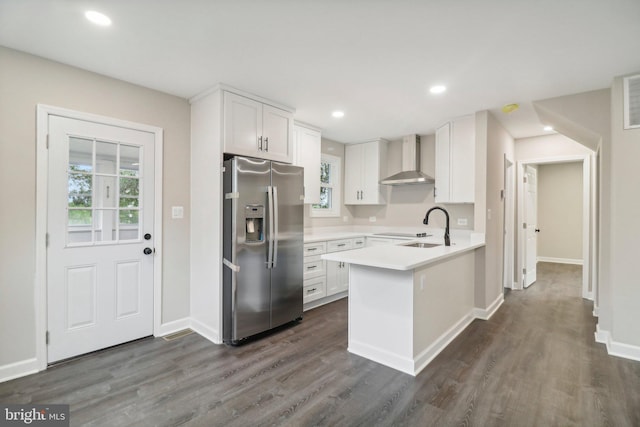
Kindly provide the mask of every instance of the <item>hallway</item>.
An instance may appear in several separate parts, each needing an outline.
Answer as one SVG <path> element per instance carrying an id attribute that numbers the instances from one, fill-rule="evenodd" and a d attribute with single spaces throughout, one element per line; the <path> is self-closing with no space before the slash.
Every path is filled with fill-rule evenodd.
<path id="1" fill-rule="evenodd" d="M 347 353 L 347 305 L 345 299 L 308 312 L 301 324 L 240 347 L 217 346 L 194 334 L 171 341 L 150 338 L 101 351 L 53 367 L 42 373 L 0 384 L 0 403 L 67 403 L 71 405 L 71 425 L 140 426 L 156 425 L 233 426 L 261 425 L 416 426 L 636 426 L 640 425 L 640 363 L 608 356 L 604 345 L 594 343 L 595 320 L 592 315 L 592 303 L 580 298 L 580 266 L 538 263 L 538 281 L 525 291 L 511 291 L 499 311 L 488 321 L 475 321 L 416 378 Z"/>

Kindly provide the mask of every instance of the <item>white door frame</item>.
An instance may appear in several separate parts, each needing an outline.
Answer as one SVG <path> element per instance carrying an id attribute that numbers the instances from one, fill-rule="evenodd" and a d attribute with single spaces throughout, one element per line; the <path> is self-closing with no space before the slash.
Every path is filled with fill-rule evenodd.
<path id="1" fill-rule="evenodd" d="M 592 213 L 592 204 L 594 203 L 592 182 L 591 178 L 592 172 L 591 168 L 593 163 L 592 159 L 593 155 L 586 154 L 568 156 L 550 157 L 518 161 L 517 174 L 518 204 L 517 225 L 516 223 L 518 240 L 517 247 L 518 253 L 516 270 L 518 278 L 515 289 L 523 289 L 522 271 L 525 261 L 525 246 L 526 242 L 525 235 L 522 225 L 524 221 L 524 185 L 523 181 L 525 166 L 533 165 L 575 162 L 582 162 L 583 168 L 583 226 L 582 234 L 583 238 L 582 297 L 592 301 L 596 283 L 591 277 L 592 247 L 593 249 L 592 239 L 598 238 L 591 235 Z M 593 283 L 593 289 L 589 290 L 589 283 Z"/>
<path id="2" fill-rule="evenodd" d="M 514 260 L 515 256 L 514 233 L 514 222 L 515 218 L 514 209 L 515 205 L 514 200 L 514 191 L 515 177 L 514 170 L 515 164 L 504 153 L 504 187 L 502 195 L 503 205 L 503 287 L 511 289 L 514 288 Z"/>
<path id="3" fill-rule="evenodd" d="M 155 166 L 154 239 L 156 254 L 154 261 L 153 281 L 154 285 L 154 323 L 153 330 L 155 335 L 159 334 L 161 323 L 162 301 L 162 203 L 163 129 L 158 127 L 136 123 L 114 118 L 76 111 L 48 105 L 37 104 L 36 162 L 36 257 L 34 290 L 36 327 L 36 357 L 37 369 L 41 371 L 47 369 L 47 345 L 46 341 L 47 321 L 47 249 L 46 245 L 48 198 L 48 138 L 49 116 L 57 116 L 138 130 L 155 134 Z"/>

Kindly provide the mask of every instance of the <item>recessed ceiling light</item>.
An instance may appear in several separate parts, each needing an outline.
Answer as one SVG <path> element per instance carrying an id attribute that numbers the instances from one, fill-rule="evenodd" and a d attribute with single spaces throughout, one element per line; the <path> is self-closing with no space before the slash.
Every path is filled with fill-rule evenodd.
<path id="1" fill-rule="evenodd" d="M 112 22 L 110 18 L 107 16 L 99 12 L 95 11 L 87 11 L 86 13 L 85 11 L 85 16 L 88 20 L 97 25 L 102 26 L 110 26 Z"/>
<path id="2" fill-rule="evenodd" d="M 548 125 L 546 126 L 544 126 L 543 129 L 545 131 L 553 131 L 553 127 Z"/>
<path id="3" fill-rule="evenodd" d="M 429 90 L 431 94 L 440 94 L 445 92 L 446 90 L 446 86 L 442 85 L 433 85 L 435 86 L 431 86 Z"/>
<path id="4" fill-rule="evenodd" d="M 344 112 L 342 111 L 333 111 L 332 114 L 332 116 L 336 118 L 340 118 L 344 117 Z"/>

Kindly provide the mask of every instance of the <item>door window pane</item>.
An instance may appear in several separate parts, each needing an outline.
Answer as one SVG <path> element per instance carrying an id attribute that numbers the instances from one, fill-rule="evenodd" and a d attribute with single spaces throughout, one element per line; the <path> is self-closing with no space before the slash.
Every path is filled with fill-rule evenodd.
<path id="1" fill-rule="evenodd" d="M 118 144 L 105 142 L 96 142 L 96 172 L 104 174 L 116 174 L 117 160 L 117 152 Z"/>
<path id="2" fill-rule="evenodd" d="M 120 224 L 125 225 L 138 225 L 139 211 L 137 210 L 120 210 L 120 214 L 119 216 L 120 220 Z"/>
<path id="3" fill-rule="evenodd" d="M 69 172 L 92 172 L 93 168 L 92 166 L 93 162 L 93 140 L 71 137 L 69 139 Z"/>
<path id="4" fill-rule="evenodd" d="M 90 208 L 92 205 L 92 175 L 83 173 L 69 173 L 68 178 L 68 207 L 86 207 Z"/>
<path id="5" fill-rule="evenodd" d="M 139 178 L 120 178 L 120 197 L 126 197 L 124 198 L 133 197 L 139 197 Z"/>
<path id="6" fill-rule="evenodd" d="M 125 145 L 120 145 L 120 176 L 139 176 L 140 160 L 140 147 L 131 146 Z"/>
<path id="7" fill-rule="evenodd" d="M 68 209 L 68 226 L 92 226 L 92 209 Z"/>

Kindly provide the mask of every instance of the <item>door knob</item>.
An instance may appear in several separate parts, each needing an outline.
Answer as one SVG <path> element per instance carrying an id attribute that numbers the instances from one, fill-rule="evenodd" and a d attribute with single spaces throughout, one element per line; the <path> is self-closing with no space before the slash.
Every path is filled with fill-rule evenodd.
<path id="1" fill-rule="evenodd" d="M 539 231 L 541 230 L 536 228 L 535 231 L 537 233 L 541 232 Z"/>
<path id="2" fill-rule="evenodd" d="M 143 235 L 145 236 L 143 236 L 145 240 L 150 240 L 152 236 L 150 235 L 152 234 L 147 233 L 145 234 Z"/>
<path id="3" fill-rule="evenodd" d="M 149 255 L 154 251 L 151 248 L 147 247 L 145 248 L 144 248 L 143 252 L 145 255 Z"/>

